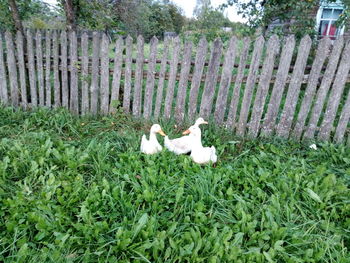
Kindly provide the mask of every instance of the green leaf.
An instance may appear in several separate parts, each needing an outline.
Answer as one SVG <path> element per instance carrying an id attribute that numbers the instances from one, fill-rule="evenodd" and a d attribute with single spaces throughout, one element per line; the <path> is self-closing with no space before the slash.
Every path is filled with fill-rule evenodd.
<path id="1" fill-rule="evenodd" d="M 312 190 L 309 188 L 306 189 L 306 190 L 311 198 L 316 201 L 320 203 L 322 203 L 322 201 L 320 197 Z"/>

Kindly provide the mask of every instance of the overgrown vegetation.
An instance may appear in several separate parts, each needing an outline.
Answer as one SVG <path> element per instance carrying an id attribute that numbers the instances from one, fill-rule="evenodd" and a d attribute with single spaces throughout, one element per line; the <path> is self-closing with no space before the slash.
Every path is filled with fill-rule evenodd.
<path id="1" fill-rule="evenodd" d="M 139 153 L 139 141 L 142 133 L 147 132 L 150 123 L 136 121 L 120 113 L 104 118 L 75 117 L 63 110 L 39 110 L 27 113 L 9 108 L 0 108 L 0 261 L 7 262 L 341 262 L 348 262 L 350 241 L 349 229 L 350 225 L 350 148 L 343 145 L 319 144 L 317 150 L 312 150 L 306 145 L 284 141 L 244 141 L 233 138 L 230 132 L 203 126 L 203 140 L 205 145 L 216 145 L 219 156 L 217 167 L 195 165 L 188 156 L 176 156 L 164 150 L 160 155 L 144 156 Z M 161 122 L 162 128 L 172 136 L 177 136 L 184 126 L 175 129 L 172 122 Z"/>

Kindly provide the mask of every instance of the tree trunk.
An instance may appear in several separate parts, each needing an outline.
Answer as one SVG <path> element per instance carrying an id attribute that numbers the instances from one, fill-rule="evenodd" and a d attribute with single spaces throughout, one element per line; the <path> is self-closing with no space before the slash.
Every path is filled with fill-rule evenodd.
<path id="1" fill-rule="evenodd" d="M 75 31 L 76 29 L 76 25 L 75 12 L 74 7 L 73 0 L 62 0 L 66 16 L 67 30 L 70 31 Z"/>
<path id="2" fill-rule="evenodd" d="M 24 38 L 25 36 L 23 26 L 20 18 L 18 8 L 15 0 L 9 0 L 10 9 L 11 9 L 12 18 L 13 18 L 16 30 L 21 32 Z"/>

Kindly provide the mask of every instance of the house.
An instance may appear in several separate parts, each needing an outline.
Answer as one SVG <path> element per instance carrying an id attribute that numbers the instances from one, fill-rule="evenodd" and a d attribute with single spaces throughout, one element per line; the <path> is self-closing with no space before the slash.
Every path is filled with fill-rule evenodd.
<path id="1" fill-rule="evenodd" d="M 310 12 L 310 16 L 314 17 L 316 21 L 315 26 L 315 30 L 317 33 L 319 39 L 325 36 L 329 36 L 333 40 L 337 38 L 338 36 L 343 35 L 346 37 L 350 38 L 350 29 L 349 25 L 345 26 L 344 25 L 339 27 L 336 22 L 343 12 L 344 10 L 344 6 L 341 1 L 338 0 L 332 3 L 325 1 L 321 0 L 319 5 L 315 6 Z M 274 20 L 273 18 L 271 22 L 266 28 L 266 32 L 271 31 L 279 28 L 283 33 L 288 34 L 290 31 L 290 27 L 296 23 L 297 21 L 293 18 L 288 21 L 281 21 L 277 16 Z"/>

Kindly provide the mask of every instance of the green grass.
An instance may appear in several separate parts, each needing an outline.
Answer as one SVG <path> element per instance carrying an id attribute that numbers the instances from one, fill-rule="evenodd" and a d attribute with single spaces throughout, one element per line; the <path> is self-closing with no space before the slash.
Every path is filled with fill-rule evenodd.
<path id="1" fill-rule="evenodd" d="M 203 128 L 203 141 L 205 145 L 216 145 L 219 156 L 217 167 L 195 165 L 188 156 L 176 156 L 164 150 L 159 155 L 145 156 L 139 153 L 140 136 L 149 129 L 150 123 L 134 120 L 121 114 L 101 118 L 75 117 L 63 110 L 50 111 L 40 110 L 27 113 L 0 107 L 0 262 L 7 262 L 349 262 L 350 233 L 350 149 L 342 145 L 318 144 L 318 150 L 312 150 L 305 144 L 274 140 L 242 141 L 233 137 L 230 132 L 216 129 L 211 125 Z M 185 127 L 174 128 L 173 123 L 161 122 L 164 130 L 174 137 Z"/>

